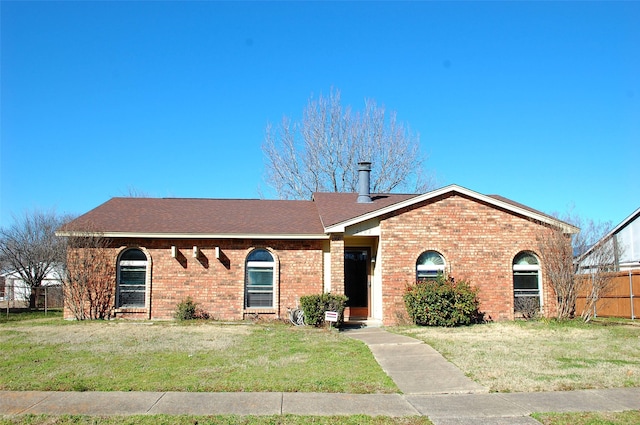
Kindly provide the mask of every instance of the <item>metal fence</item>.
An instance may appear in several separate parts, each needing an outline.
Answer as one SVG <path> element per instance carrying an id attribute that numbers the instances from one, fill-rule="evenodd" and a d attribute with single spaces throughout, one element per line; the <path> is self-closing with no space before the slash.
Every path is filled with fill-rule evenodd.
<path id="1" fill-rule="evenodd" d="M 595 316 L 602 317 L 610 317 L 634 319 L 638 318 L 640 314 L 640 270 L 630 270 L 628 271 L 613 273 L 613 280 L 606 294 L 602 295 L 595 305 Z M 581 312 L 584 308 L 586 301 L 586 293 L 579 295 L 576 304 L 576 311 Z M 579 276 L 588 279 L 589 275 Z"/>
<path id="2" fill-rule="evenodd" d="M 31 289 L 23 285 L 16 285 L 6 282 L 0 285 L 0 308 L 4 310 L 27 308 L 29 307 L 29 296 Z M 62 285 L 48 285 L 35 288 L 36 302 L 36 308 L 45 310 L 63 307 L 63 290 Z"/>

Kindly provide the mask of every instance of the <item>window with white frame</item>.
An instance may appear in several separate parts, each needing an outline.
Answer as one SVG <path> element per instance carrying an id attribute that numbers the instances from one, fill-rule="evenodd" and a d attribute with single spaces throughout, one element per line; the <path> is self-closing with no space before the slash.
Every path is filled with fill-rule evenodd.
<path id="1" fill-rule="evenodd" d="M 144 308 L 146 299 L 146 287 L 148 264 L 147 258 L 142 250 L 135 248 L 124 251 L 120 257 L 118 262 L 117 303 L 117 308 Z"/>
<path id="2" fill-rule="evenodd" d="M 272 308 L 274 304 L 275 268 L 275 262 L 271 253 L 265 249 L 256 249 L 249 254 L 246 261 L 245 296 L 245 308 Z"/>
<path id="3" fill-rule="evenodd" d="M 521 252 L 514 258 L 513 263 L 514 306 L 514 310 L 517 312 L 530 314 L 540 310 L 542 304 L 541 299 L 540 265 L 538 259 L 533 253 L 527 252 Z"/>
<path id="4" fill-rule="evenodd" d="M 445 266 L 445 261 L 442 255 L 435 251 L 424 251 L 418 258 L 416 264 L 416 280 L 419 281 L 431 279 L 435 279 L 440 275 L 444 274 Z"/>

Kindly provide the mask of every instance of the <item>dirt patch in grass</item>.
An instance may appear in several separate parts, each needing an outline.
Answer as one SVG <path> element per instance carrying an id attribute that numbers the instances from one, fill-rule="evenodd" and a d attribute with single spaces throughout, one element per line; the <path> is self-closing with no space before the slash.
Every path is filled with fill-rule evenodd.
<path id="1" fill-rule="evenodd" d="M 11 330 L 19 332 L 30 342 L 44 344 L 64 344 L 69 351 L 88 350 L 99 353 L 114 353 L 120 351 L 125 346 L 129 350 L 140 353 L 151 352 L 183 351 L 186 347 L 192 353 L 211 350 L 226 350 L 242 337 L 250 333 L 250 325 L 238 325 L 228 326 L 209 324 L 200 326 L 178 325 L 170 323 L 134 322 L 89 322 L 70 326 L 12 326 Z"/>

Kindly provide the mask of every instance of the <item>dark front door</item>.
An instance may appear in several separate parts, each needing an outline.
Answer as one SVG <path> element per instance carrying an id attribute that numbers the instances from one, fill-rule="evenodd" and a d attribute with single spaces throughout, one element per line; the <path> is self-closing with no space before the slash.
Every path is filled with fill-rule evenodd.
<path id="1" fill-rule="evenodd" d="M 360 248 L 356 249 L 348 248 L 345 251 L 344 266 L 345 270 L 344 274 L 345 278 L 345 293 L 348 298 L 347 305 L 349 308 L 349 317 L 360 317 L 367 318 L 369 314 L 369 250 L 366 248 Z"/>

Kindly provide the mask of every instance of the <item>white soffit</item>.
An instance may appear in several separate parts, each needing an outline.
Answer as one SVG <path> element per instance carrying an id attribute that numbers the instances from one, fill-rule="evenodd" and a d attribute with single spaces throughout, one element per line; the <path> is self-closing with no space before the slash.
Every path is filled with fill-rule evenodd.
<path id="1" fill-rule="evenodd" d="M 380 223 L 379 219 L 375 218 L 365 221 L 356 223 L 350 226 L 345 229 L 345 235 L 352 236 L 380 236 L 380 229 L 379 225 Z"/>

